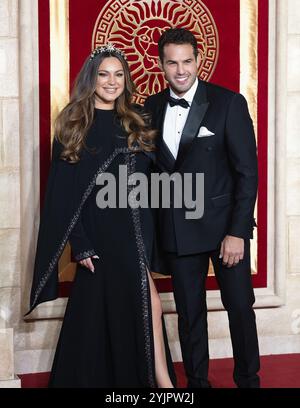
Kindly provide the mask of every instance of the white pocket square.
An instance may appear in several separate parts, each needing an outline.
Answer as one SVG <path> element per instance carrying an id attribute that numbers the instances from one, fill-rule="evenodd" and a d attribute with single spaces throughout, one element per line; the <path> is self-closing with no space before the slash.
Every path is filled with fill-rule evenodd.
<path id="1" fill-rule="evenodd" d="M 212 132 L 207 129 L 206 127 L 202 126 L 200 129 L 198 134 L 197 137 L 206 137 L 215 135 L 216 134 Z"/>

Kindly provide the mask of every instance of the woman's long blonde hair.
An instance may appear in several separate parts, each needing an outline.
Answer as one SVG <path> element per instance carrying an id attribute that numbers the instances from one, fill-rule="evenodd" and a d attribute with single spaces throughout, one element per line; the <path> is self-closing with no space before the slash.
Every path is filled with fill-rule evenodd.
<path id="1" fill-rule="evenodd" d="M 131 77 L 127 62 L 119 52 L 111 51 L 105 51 L 96 55 L 92 58 L 88 57 L 85 62 L 76 79 L 71 96 L 70 101 L 60 113 L 55 121 L 54 132 L 56 138 L 63 146 L 61 158 L 71 163 L 77 163 L 80 159 L 80 154 L 85 145 L 85 140 L 87 133 L 91 126 L 94 118 L 95 98 L 95 93 L 99 66 L 105 58 L 114 57 L 120 61 L 124 70 L 125 86 L 124 92 L 116 99 L 115 104 L 116 113 L 124 129 L 128 135 L 128 147 L 133 150 L 139 149 L 147 151 L 151 151 L 155 150 L 154 139 L 157 132 L 149 127 L 149 119 L 147 115 L 139 113 L 134 109 L 131 102 L 135 87 Z"/>

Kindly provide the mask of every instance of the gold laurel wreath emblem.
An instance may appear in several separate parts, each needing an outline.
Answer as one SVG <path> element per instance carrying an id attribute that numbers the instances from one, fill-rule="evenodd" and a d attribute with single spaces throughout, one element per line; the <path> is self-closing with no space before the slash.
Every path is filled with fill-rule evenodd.
<path id="1" fill-rule="evenodd" d="M 183 27 L 191 31 L 197 39 L 201 62 L 198 73 L 200 79 L 208 81 L 211 77 L 217 64 L 219 49 L 219 41 L 217 28 L 213 18 L 207 6 L 201 0 L 143 0 L 139 1 L 129 0 L 109 0 L 101 10 L 95 24 L 92 39 L 92 49 L 110 42 L 125 52 L 137 90 L 135 101 L 142 104 L 147 96 L 159 92 L 167 86 L 164 77 L 158 66 L 158 55 L 157 42 L 163 31 L 172 27 Z"/>

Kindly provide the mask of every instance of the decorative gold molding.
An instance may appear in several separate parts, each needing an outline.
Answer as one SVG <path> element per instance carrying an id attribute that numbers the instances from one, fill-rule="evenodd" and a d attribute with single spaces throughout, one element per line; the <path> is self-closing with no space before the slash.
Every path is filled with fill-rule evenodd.
<path id="1" fill-rule="evenodd" d="M 247 100 L 250 114 L 252 118 L 256 137 L 257 137 L 257 105 L 258 83 L 258 11 L 258 0 L 240 0 L 240 92 L 244 95 Z M 253 240 L 251 240 L 251 270 L 253 274 L 257 274 L 257 230 L 255 227 L 253 234 Z M 254 216 L 257 217 L 257 209 L 256 207 Z"/>
<path id="2" fill-rule="evenodd" d="M 54 124 L 56 118 L 58 114 L 69 101 L 70 68 L 69 43 L 69 0 L 49 0 L 50 14 L 50 90 L 51 112 L 51 140 L 53 140 Z M 76 264 L 70 262 L 71 258 L 71 250 L 68 243 L 59 262 L 59 274 L 60 280 L 72 280 L 73 278 Z"/>
<path id="3" fill-rule="evenodd" d="M 257 134 L 257 101 L 258 79 L 258 63 L 257 59 L 258 37 L 258 0 L 240 0 L 240 92 L 247 98 L 250 113 L 252 117 L 256 136 Z"/>
<path id="4" fill-rule="evenodd" d="M 51 110 L 51 138 L 53 138 L 53 125 L 58 113 L 69 101 L 69 18 L 69 0 L 49 0 L 50 10 L 50 88 Z"/>

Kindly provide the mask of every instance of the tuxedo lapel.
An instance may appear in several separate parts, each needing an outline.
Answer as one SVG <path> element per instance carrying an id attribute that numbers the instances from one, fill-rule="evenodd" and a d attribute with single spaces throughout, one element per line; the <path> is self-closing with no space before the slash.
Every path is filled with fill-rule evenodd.
<path id="1" fill-rule="evenodd" d="M 206 88 L 204 83 L 200 81 L 191 106 L 184 128 L 182 133 L 177 157 L 175 167 L 175 171 L 181 166 L 194 139 L 199 130 L 202 121 L 208 108 L 209 104 L 207 100 Z"/>
<path id="2" fill-rule="evenodd" d="M 160 169 L 171 173 L 173 171 L 175 164 L 175 159 L 168 147 L 161 137 L 158 143 L 157 144 L 158 149 L 157 156 L 157 164 Z"/>
<path id="3" fill-rule="evenodd" d="M 156 122 L 156 126 L 159 130 L 159 134 L 157 140 L 157 146 L 158 150 L 157 155 L 157 164 L 162 170 L 166 170 L 170 172 L 174 170 L 173 169 L 175 164 L 175 159 L 164 140 L 163 139 L 163 129 L 165 116 L 167 108 L 167 99 L 169 95 L 169 89 L 167 88 L 164 92 L 162 96 L 161 100 L 157 107 Z"/>

